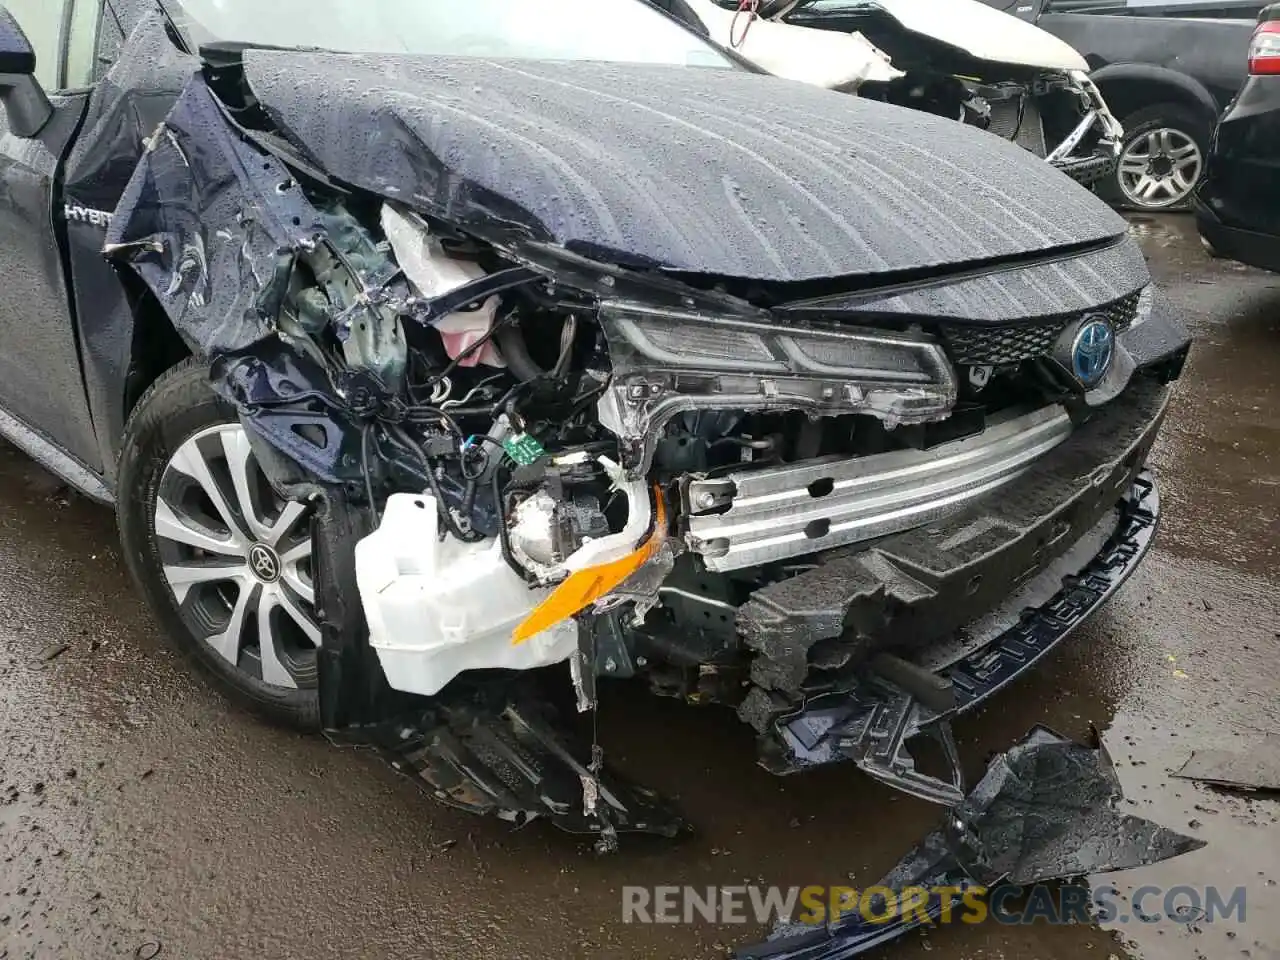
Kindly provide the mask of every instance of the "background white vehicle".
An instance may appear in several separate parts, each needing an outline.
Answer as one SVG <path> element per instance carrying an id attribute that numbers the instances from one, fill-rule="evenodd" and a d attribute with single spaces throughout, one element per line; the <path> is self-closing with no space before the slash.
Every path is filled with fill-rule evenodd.
<path id="1" fill-rule="evenodd" d="M 1113 172 L 1123 131 L 1087 74 L 1088 64 L 1071 46 L 1038 27 L 975 0 L 763 0 L 742 11 L 734 0 L 682 0 L 678 3 L 658 3 L 675 13 L 695 16 L 709 37 L 771 74 L 954 118 L 1014 141 L 1088 185 Z"/>

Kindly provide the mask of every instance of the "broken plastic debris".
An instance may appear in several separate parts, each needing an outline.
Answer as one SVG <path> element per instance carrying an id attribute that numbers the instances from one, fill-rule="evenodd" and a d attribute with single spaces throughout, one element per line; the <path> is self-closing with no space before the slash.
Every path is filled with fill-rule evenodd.
<path id="1" fill-rule="evenodd" d="M 384 204 L 381 213 L 381 223 L 399 264 L 414 287 L 421 295 L 429 299 L 441 296 L 484 276 L 486 271 L 476 263 L 449 257 L 438 240 L 430 235 L 424 222 L 414 214 L 405 212 L 390 204 Z M 493 326 L 499 300 L 492 296 L 483 300 L 476 309 L 465 309 L 437 318 L 434 323 L 449 357 L 463 367 L 473 367 L 477 365 L 506 366 L 492 342 L 469 354 L 465 352 L 488 335 Z"/>
<path id="2" fill-rule="evenodd" d="M 688 827 L 669 804 L 652 791 L 629 782 L 602 764 L 597 752 L 559 724 L 543 700 L 536 683 L 523 678 L 515 683 L 454 683 L 424 707 L 364 730 L 364 740 L 378 747 L 397 771 L 415 780 L 445 804 L 521 825 L 535 819 L 545 819 L 564 831 L 606 839 L 612 850 L 620 833 L 650 833 L 673 839 Z M 588 780 L 592 784 L 590 796 L 584 794 Z"/>
<path id="3" fill-rule="evenodd" d="M 984 777 L 958 806 L 948 811 L 942 826 L 928 835 L 876 884 L 898 892 L 908 887 L 969 889 L 974 886 L 1022 885 L 1144 866 L 1204 847 L 1204 843 L 1115 809 L 1123 794 L 1106 749 L 1076 744 L 1043 727 L 1035 727 L 1023 741 L 992 760 Z M 898 937 L 924 922 L 917 910 L 870 922 L 855 911 L 827 925 L 781 924 L 766 942 L 736 951 L 734 957 L 760 960 L 845 960 Z M 925 908 L 931 920 L 942 912 L 942 899 L 934 893 Z"/>
<path id="4" fill-rule="evenodd" d="M 69 644 L 55 641 L 45 646 L 38 655 L 37 659 L 43 662 L 48 662 L 54 660 L 65 652 L 70 648 Z"/>
<path id="5" fill-rule="evenodd" d="M 1272 791 L 1280 791 L 1280 737 L 1271 736 L 1265 739 L 1256 747 L 1244 752 L 1235 752 L 1219 750 L 1197 750 L 1173 776 L 1205 783 L 1229 789 Z"/>

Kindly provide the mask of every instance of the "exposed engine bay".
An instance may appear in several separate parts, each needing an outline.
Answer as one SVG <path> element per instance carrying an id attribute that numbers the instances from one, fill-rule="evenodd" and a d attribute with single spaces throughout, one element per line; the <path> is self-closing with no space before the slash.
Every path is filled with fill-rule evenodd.
<path id="1" fill-rule="evenodd" d="M 1147 550 L 1159 500 L 1141 469 L 1187 347 L 1186 334 L 1159 304 L 1139 252 L 1082 190 L 1069 235 L 1035 215 L 997 210 L 959 239 L 953 227 L 854 201 L 795 172 L 770 198 L 815 205 L 792 244 L 763 239 L 750 216 L 718 223 L 732 244 L 695 243 L 679 219 L 732 192 L 749 204 L 760 151 L 738 149 L 735 172 L 671 182 L 692 200 L 623 215 L 633 187 L 603 175 L 584 187 L 586 163 L 565 180 L 598 201 L 531 218 L 499 189 L 506 171 L 482 154 L 457 153 L 449 128 L 413 114 L 417 106 L 291 112 L 282 105 L 307 78 L 305 53 L 213 48 L 153 135 L 113 218 L 104 251 L 140 275 L 193 353 L 209 359 L 211 387 L 235 407 L 273 489 L 314 507 L 321 717 L 331 738 L 377 746 L 442 801 L 520 822 L 540 816 L 611 846 L 624 829 L 675 834 L 681 820 L 654 796 L 611 775 L 598 742 L 578 750 L 548 716 L 538 685 L 553 677 L 585 713 L 598 705 L 602 678 L 638 678 L 660 694 L 731 707 L 758 734 L 762 763 L 780 774 L 840 759 L 915 795 L 954 805 L 962 785 L 916 772 L 905 741 L 924 732 L 949 741 L 948 718 L 997 690 L 1067 634 L 1118 587 Z M 857 139 L 898 112 L 863 103 L 872 123 L 848 121 L 842 98 L 801 90 Z M 502 82 L 510 99 L 530 84 L 480 62 L 476 117 Z M 543 67 L 575 80 L 565 103 L 580 104 L 584 84 L 612 85 L 613 77 L 591 64 Z M 594 135 L 630 144 L 641 110 L 592 118 Z M 723 70 L 725 91 L 754 91 L 758 76 Z M 1056 173 L 1016 167 L 1041 192 L 1057 192 Z M 348 57 L 330 68 L 347 77 L 384 65 Z M 819 212 L 839 228 L 842 242 L 818 245 Z M 563 176 L 563 158 L 521 172 Z M 563 196 L 535 185 L 528 194 L 549 205 Z M 650 86 L 686 77 L 648 72 Z M 977 147 L 957 136 L 952 156 Z"/>
<path id="2" fill-rule="evenodd" d="M 772 74 L 942 116 L 992 133 L 1016 143 L 1087 186 L 1112 172 L 1123 133 L 1087 73 L 1087 64 L 1070 48 L 1032 25 L 976 1 L 952 0 L 945 4 L 878 3 L 860 0 L 816 4 L 808 0 L 768 0 L 741 4 L 728 0 L 678 0 L 679 8 L 670 3 L 672 14 L 694 16 L 711 37 Z M 977 36 L 986 40 L 979 48 L 972 42 Z"/>

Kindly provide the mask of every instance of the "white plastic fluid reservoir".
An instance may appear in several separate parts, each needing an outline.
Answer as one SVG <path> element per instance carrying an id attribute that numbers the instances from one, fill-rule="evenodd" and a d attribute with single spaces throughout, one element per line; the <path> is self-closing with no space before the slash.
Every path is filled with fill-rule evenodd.
<path id="1" fill-rule="evenodd" d="M 370 631 L 370 643 L 376 652 L 392 689 L 433 696 L 463 670 L 484 668 L 529 669 L 566 661 L 577 648 L 577 626 L 571 619 L 513 646 L 513 630 L 550 592 L 549 588 L 533 589 L 506 564 L 497 538 L 466 544 L 450 536 L 439 539 L 436 499 L 428 495 L 394 494 L 388 500 L 379 529 L 358 542 L 355 549 L 357 583 Z"/>

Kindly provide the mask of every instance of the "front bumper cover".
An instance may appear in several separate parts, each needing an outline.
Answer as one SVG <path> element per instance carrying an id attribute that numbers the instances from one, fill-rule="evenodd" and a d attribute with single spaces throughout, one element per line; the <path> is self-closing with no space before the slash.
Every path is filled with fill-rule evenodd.
<path id="1" fill-rule="evenodd" d="M 774 732 L 789 753 L 788 763 L 801 767 L 848 759 L 875 778 L 921 798 L 947 804 L 957 803 L 964 795 L 959 781 L 949 783 L 918 773 L 905 743 L 922 732 L 937 737 L 951 756 L 955 750 L 943 722 L 974 707 L 1032 668 L 1042 657 L 1067 638 L 1122 585 L 1148 551 L 1159 519 L 1159 499 L 1154 480 L 1145 472 L 1137 477 L 1120 507 L 1121 521 L 1101 553 L 1067 582 L 1045 606 L 1025 613 L 1018 623 L 978 649 L 933 674 L 935 691 L 952 693 L 949 705 L 928 704 L 887 676 L 877 674 L 849 692 L 818 698 L 797 714 L 778 721 Z"/>
<path id="2" fill-rule="evenodd" d="M 951 804 L 963 798 L 961 786 L 917 774 L 904 742 L 921 732 L 935 734 L 952 753 L 946 719 L 997 692 L 1065 638 L 1116 590 L 1148 550 L 1160 511 L 1155 483 L 1141 468 L 1165 414 L 1168 389 L 1145 377 L 1009 486 L 961 515 L 886 539 L 868 549 L 831 555 L 814 569 L 756 592 L 739 613 L 738 628 L 757 655 L 751 668 L 754 685 L 738 711 L 761 734 L 762 762 L 779 774 L 837 760 L 851 760 L 873 776 L 919 797 Z M 1102 526 L 1115 511 L 1115 525 L 1100 552 L 1062 573 L 1061 587 L 1049 602 L 1022 616 L 993 639 L 940 664 L 923 659 L 1009 597 L 1011 590 L 1039 576 Z M 797 691 L 804 706 L 795 708 Z"/>

